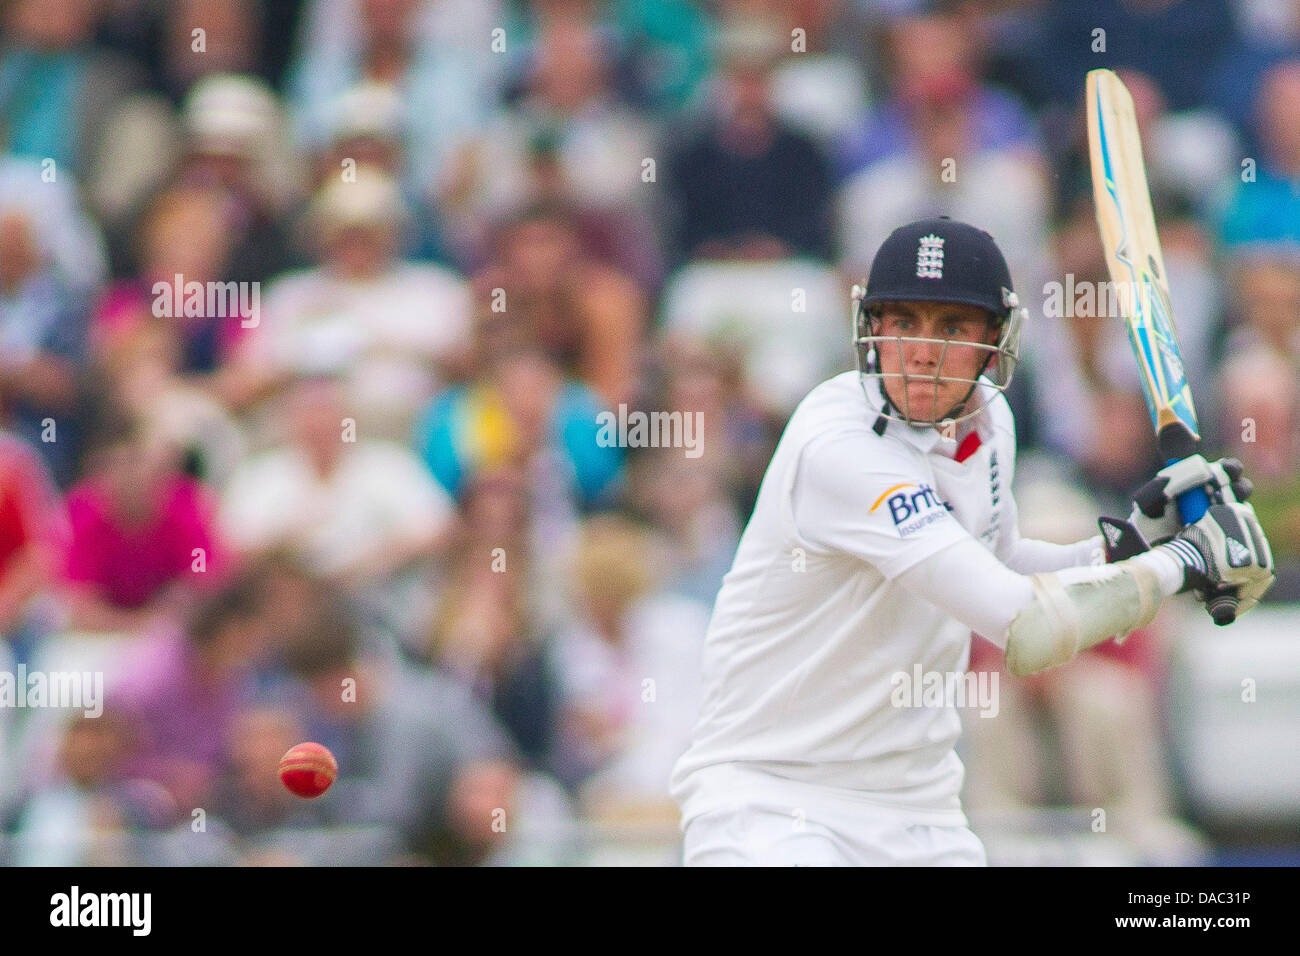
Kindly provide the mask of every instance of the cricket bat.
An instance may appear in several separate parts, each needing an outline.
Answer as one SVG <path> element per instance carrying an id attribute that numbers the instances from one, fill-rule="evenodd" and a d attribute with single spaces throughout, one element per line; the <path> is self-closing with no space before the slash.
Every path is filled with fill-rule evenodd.
<path id="1" fill-rule="evenodd" d="M 1143 392 L 1162 456 L 1168 465 L 1198 453 L 1201 440 L 1198 423 L 1174 325 L 1166 271 L 1152 207 L 1132 97 L 1114 71 L 1095 68 L 1086 77 L 1087 115 L 1093 190 L 1099 228 L 1109 271 L 1140 373 Z M 1178 495 L 1176 501 L 1183 524 L 1195 523 L 1207 512 L 1211 501 L 1204 487 L 1195 487 Z M 1211 598 L 1211 612 L 1217 620 L 1235 615 L 1235 592 L 1226 591 Z"/>

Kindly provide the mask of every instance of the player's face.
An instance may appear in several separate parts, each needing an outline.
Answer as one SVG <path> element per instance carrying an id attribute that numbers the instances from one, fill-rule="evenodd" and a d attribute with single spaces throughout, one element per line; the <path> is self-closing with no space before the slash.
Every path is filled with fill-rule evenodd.
<path id="1" fill-rule="evenodd" d="M 888 338 L 876 342 L 884 384 L 892 404 L 907 418 L 920 422 L 939 422 L 965 397 L 992 354 L 989 349 L 975 347 L 971 344 L 996 345 L 999 329 L 990 322 L 990 314 L 985 310 L 972 305 L 940 303 L 907 302 L 884 304 L 875 333 Z"/>

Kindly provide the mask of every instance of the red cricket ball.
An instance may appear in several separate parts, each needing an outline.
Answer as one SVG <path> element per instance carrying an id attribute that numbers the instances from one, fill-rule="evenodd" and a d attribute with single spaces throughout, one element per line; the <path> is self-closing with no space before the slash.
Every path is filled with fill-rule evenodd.
<path id="1" fill-rule="evenodd" d="M 337 777 L 338 766 L 333 754 L 325 747 L 313 741 L 293 746 L 281 759 L 279 766 L 279 776 L 286 788 L 299 797 L 311 799 L 322 795 L 332 784 Z"/>

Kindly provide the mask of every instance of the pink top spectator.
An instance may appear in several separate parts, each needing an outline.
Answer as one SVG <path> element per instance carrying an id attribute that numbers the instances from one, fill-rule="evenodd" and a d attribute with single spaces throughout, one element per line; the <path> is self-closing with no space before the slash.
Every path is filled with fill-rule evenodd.
<path id="1" fill-rule="evenodd" d="M 112 512 L 111 499 L 101 482 L 91 478 L 69 491 L 68 508 L 72 529 L 72 542 L 66 566 L 66 578 L 71 582 L 98 585 L 104 599 L 127 610 L 142 607 L 159 594 L 170 582 L 192 573 L 196 584 L 209 587 L 218 583 L 225 564 L 212 529 L 213 510 L 203 486 L 192 477 L 180 475 L 168 480 L 160 491 L 158 507 L 152 519 L 132 528 Z M 206 572 L 200 576 L 191 571 L 195 548 L 204 548 Z"/>
<path id="2" fill-rule="evenodd" d="M 144 319 L 153 314 L 154 304 L 152 285 L 145 281 L 121 280 L 111 285 L 100 298 L 92 315 L 91 330 L 92 344 L 99 349 L 131 333 Z M 211 352 L 201 364 L 222 364 L 232 355 L 249 330 L 243 321 L 252 317 L 239 312 L 238 299 L 236 295 L 232 300 L 236 307 L 220 315 L 197 317 L 175 315 L 169 319 L 176 329 L 186 354 L 183 358 L 187 364 L 195 364 L 190 353 L 198 349 Z M 171 298 L 168 304 L 175 310 L 175 299 Z M 166 296 L 173 297 L 174 293 L 169 289 Z M 204 340 L 201 345 L 194 341 L 200 338 Z"/>

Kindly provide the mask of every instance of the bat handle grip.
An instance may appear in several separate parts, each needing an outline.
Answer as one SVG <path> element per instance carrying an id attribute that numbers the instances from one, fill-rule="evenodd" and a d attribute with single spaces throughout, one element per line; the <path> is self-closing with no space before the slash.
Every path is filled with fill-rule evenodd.
<path id="1" fill-rule="evenodd" d="M 1234 622 L 1238 606 L 1238 593 L 1236 588 L 1220 586 L 1207 594 L 1205 603 L 1208 612 L 1217 626 L 1225 626 Z M 1207 492 L 1202 488 L 1194 488 L 1178 496 L 1177 500 L 1180 516 L 1184 524 L 1191 524 L 1200 519 L 1208 510 L 1210 502 Z"/>
<path id="2" fill-rule="evenodd" d="M 1185 525 L 1193 524 L 1204 516 L 1209 509 L 1210 505 L 1209 495 L 1204 488 L 1196 487 L 1179 494 L 1176 499 L 1181 521 Z"/>
<path id="3" fill-rule="evenodd" d="M 1225 626 L 1232 623 L 1235 619 L 1238 606 L 1238 596 L 1236 588 L 1230 587 L 1218 587 L 1206 597 L 1206 609 L 1217 626 Z"/>

